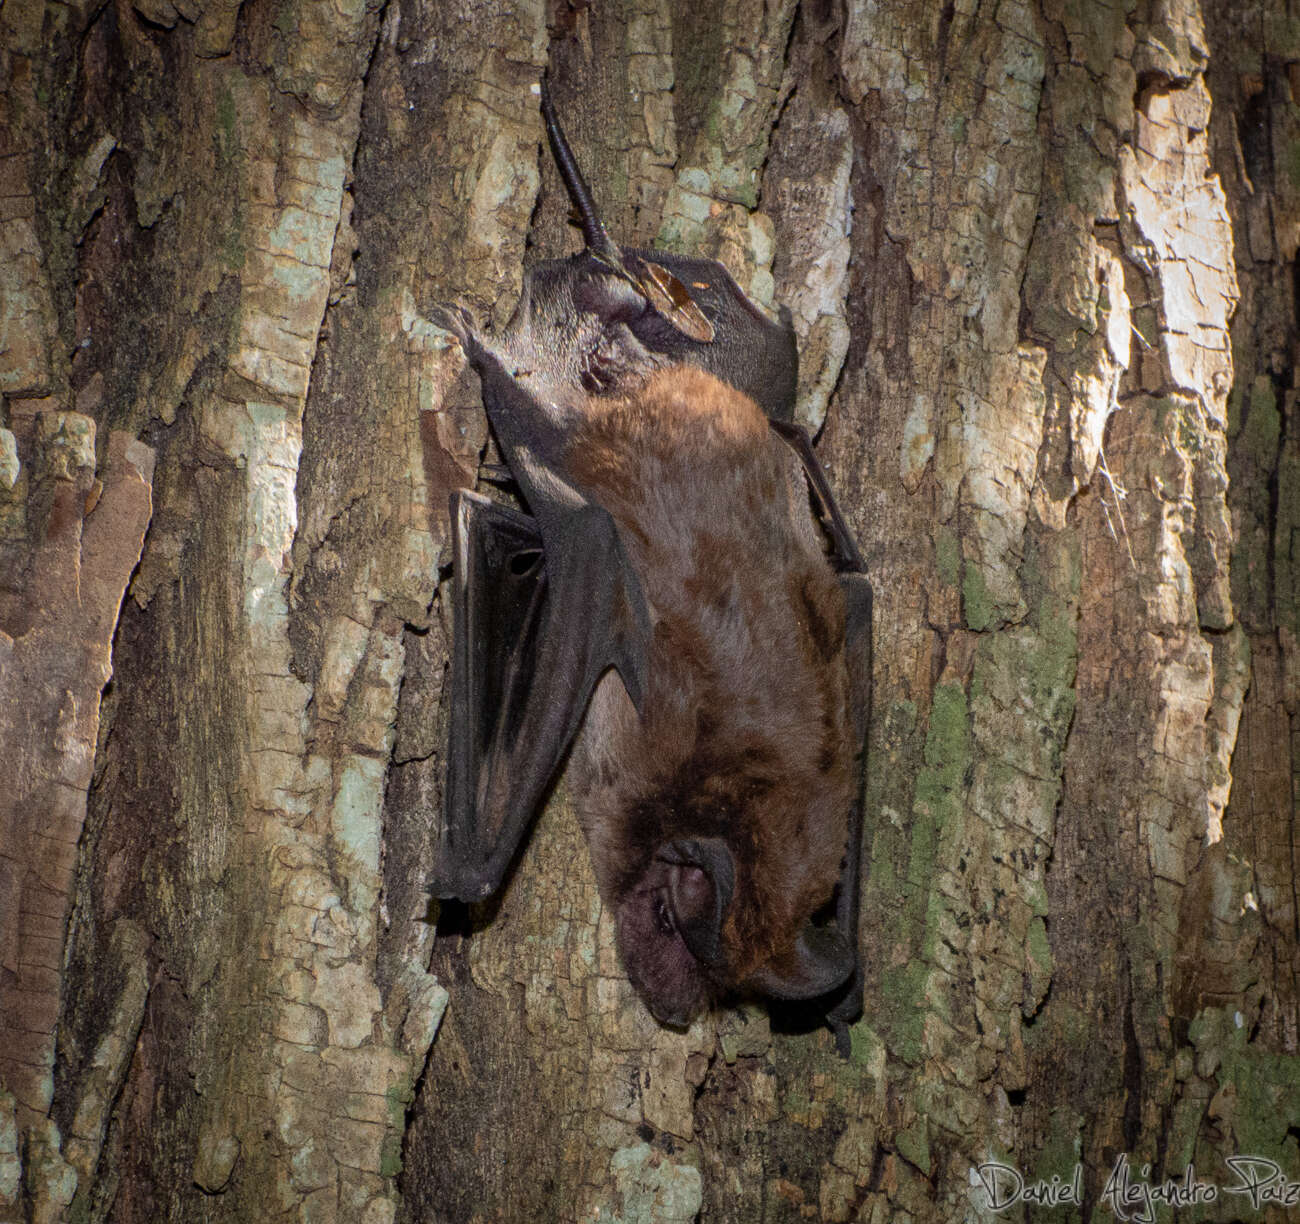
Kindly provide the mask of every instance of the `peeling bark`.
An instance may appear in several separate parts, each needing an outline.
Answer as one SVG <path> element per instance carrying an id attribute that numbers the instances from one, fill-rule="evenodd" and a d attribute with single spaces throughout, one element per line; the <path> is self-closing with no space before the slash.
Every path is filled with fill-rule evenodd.
<path id="1" fill-rule="evenodd" d="M 9 529 L 3 550 L 7 580 L 0 592 L 0 741 L 5 748 L 6 784 L 0 797 L 0 1111 L 27 1140 L 27 1188 L 35 1218 L 55 1219 L 86 1169 L 85 1147 L 94 1143 L 95 1107 L 83 1100 L 65 1149 L 50 1118 L 54 1092 L 55 1039 L 63 984 L 65 943 L 100 718 L 101 693 L 111 674 L 110 647 L 124 591 L 138 561 L 149 518 L 154 453 L 122 430 L 111 433 L 102 471 L 96 470 L 94 421 L 78 413 L 57 411 L 51 403 L 31 400 L 9 406 L 15 470 L 5 498 Z M 121 1081 L 122 1061 L 143 1004 L 139 989 L 126 1017 L 112 1017 L 97 1059 L 98 1076 Z M 18 1201 L 17 1176 L 0 1184 L 0 1207 Z M 109 1033 L 118 1035 L 120 1048 L 113 1048 Z"/>

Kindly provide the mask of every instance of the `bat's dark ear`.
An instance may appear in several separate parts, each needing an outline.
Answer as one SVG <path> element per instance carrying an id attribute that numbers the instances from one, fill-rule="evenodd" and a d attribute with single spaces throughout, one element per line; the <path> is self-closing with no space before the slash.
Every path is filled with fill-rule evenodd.
<path id="1" fill-rule="evenodd" d="M 718 838 L 676 839 L 661 846 L 655 856 L 668 870 L 668 899 L 675 925 L 692 956 L 705 965 L 717 964 L 721 958 L 721 929 L 734 892 L 735 870 L 733 857 L 725 842 Z"/>
<path id="2" fill-rule="evenodd" d="M 825 995 L 839 986 L 852 974 L 856 964 L 854 951 L 842 934 L 834 927 L 818 927 L 809 922 L 788 951 L 778 956 L 750 977 L 747 984 L 758 993 L 772 998 L 784 1000 L 805 1000 Z"/>

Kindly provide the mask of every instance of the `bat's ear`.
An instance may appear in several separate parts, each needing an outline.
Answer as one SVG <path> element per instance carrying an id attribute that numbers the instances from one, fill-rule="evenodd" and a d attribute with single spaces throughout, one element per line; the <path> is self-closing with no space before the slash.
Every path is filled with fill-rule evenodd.
<path id="1" fill-rule="evenodd" d="M 818 927 L 809 922 L 789 949 L 750 976 L 747 984 L 760 994 L 780 1000 L 806 1000 L 825 995 L 839 986 L 851 975 L 855 967 L 855 953 L 845 937 L 834 927 Z"/>
<path id="2" fill-rule="evenodd" d="M 655 856 L 668 870 L 668 897 L 675 925 L 692 956 L 705 965 L 717 964 L 721 958 L 721 929 L 734 892 L 735 874 L 734 859 L 725 842 L 716 838 L 676 839 L 661 846 Z"/>

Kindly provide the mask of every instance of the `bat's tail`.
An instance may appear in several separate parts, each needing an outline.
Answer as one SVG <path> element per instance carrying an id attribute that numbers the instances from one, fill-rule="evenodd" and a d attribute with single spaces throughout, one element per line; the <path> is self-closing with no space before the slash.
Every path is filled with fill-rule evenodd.
<path id="1" fill-rule="evenodd" d="M 597 213 L 590 191 L 559 123 L 550 97 L 547 78 L 544 74 L 541 83 L 541 109 L 551 149 L 561 176 L 571 201 L 578 214 L 586 245 L 590 251 L 619 271 L 624 271 L 621 251 L 609 236 Z"/>

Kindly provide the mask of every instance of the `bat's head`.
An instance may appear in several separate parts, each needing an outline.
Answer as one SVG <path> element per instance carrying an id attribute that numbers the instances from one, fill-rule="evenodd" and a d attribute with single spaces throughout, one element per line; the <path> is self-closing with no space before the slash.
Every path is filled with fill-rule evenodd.
<path id="1" fill-rule="evenodd" d="M 687 1023 L 715 991 L 715 977 L 726 970 L 722 929 L 734 895 L 735 861 L 724 840 L 713 838 L 683 838 L 663 843 L 656 849 L 642 877 L 633 885 L 617 909 L 618 942 L 631 981 L 659 1021 L 680 1025 Z"/>
<path id="2" fill-rule="evenodd" d="M 656 1018 L 667 1024 L 685 1025 L 702 1007 L 725 992 L 734 990 L 784 1000 L 802 1000 L 822 997 L 841 985 L 853 972 L 855 961 L 851 945 L 833 926 L 817 926 L 810 920 L 756 966 L 751 949 L 740 946 L 743 923 L 733 911 L 737 872 L 736 859 L 725 840 L 718 838 L 680 838 L 660 844 L 640 880 L 629 891 L 617 909 L 619 947 L 629 978 Z"/>
<path id="3" fill-rule="evenodd" d="M 683 1025 L 702 1008 L 732 993 L 794 1001 L 819 999 L 836 990 L 854 972 L 856 952 L 845 934 L 823 918 L 841 882 L 854 780 L 854 743 L 844 698 L 842 645 L 824 662 L 802 634 L 819 615 L 835 626 L 834 582 L 799 604 L 804 624 L 758 580 L 739 600 L 767 599 L 773 633 L 750 621 L 740 639 L 726 628 L 711 642 L 697 635 L 693 649 L 682 644 L 699 626 L 682 624 L 662 608 L 656 637 L 665 649 L 652 655 L 647 694 L 639 715 L 612 672 L 598 689 L 571 776 L 598 883 L 616 920 L 617 946 L 629 979 L 657 1019 Z M 696 594 L 724 625 L 735 626 L 719 598 L 704 589 Z M 754 666 L 747 630 L 757 628 L 768 666 Z"/>

